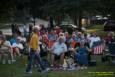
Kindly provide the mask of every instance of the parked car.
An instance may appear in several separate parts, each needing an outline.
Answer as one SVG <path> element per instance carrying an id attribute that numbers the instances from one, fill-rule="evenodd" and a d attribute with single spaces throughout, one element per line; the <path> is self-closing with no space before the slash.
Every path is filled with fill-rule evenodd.
<path id="1" fill-rule="evenodd" d="M 105 22 L 104 27 L 104 31 L 115 31 L 115 20 L 107 20 L 109 21 Z"/>
<path id="2" fill-rule="evenodd" d="M 79 27 L 73 24 L 61 24 L 60 27 L 61 29 L 66 30 L 71 34 L 75 29 L 79 29 L 77 28 Z"/>

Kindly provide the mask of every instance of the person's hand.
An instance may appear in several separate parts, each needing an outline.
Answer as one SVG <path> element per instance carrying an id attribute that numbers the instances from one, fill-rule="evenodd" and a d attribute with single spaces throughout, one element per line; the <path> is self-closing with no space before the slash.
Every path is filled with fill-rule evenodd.
<path id="1" fill-rule="evenodd" d="M 35 54 L 38 55 L 40 54 L 40 51 L 36 51 Z"/>
<path id="2" fill-rule="evenodd" d="M 40 53 L 40 47 L 37 47 L 39 48 L 35 51 L 39 51 Z"/>
<path id="3" fill-rule="evenodd" d="M 71 51 L 75 51 L 75 49 L 73 48 L 71 48 Z"/>
<path id="4" fill-rule="evenodd" d="M 3 43 L 2 39 L 1 41 L 0 39 L 0 45 L 4 44 Z"/>

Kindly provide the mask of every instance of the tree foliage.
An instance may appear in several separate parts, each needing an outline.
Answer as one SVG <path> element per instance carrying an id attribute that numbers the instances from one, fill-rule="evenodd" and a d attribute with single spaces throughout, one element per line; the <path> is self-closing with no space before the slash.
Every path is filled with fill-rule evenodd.
<path id="1" fill-rule="evenodd" d="M 10 17 L 14 16 L 15 12 L 15 0 L 0 0 L 0 20 L 8 19 Z"/>
<path id="2" fill-rule="evenodd" d="M 24 10 L 29 10 L 28 13 L 29 14 L 34 17 L 41 17 L 49 15 L 53 15 L 54 16 L 67 14 L 71 16 L 73 19 L 80 18 L 85 15 L 90 14 L 104 14 L 102 15 L 111 14 L 114 18 L 115 14 L 114 15 L 115 7 L 115 0 L 0 0 L 0 17 L 1 19 L 9 17 L 13 17 L 17 15 L 16 14 L 20 11 L 22 12 Z"/>

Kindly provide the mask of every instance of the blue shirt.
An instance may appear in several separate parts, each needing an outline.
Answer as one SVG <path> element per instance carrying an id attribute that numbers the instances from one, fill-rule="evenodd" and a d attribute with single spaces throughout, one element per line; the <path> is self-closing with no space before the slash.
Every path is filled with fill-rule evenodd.
<path id="1" fill-rule="evenodd" d="M 78 50 L 78 54 L 87 54 L 88 52 L 87 48 L 86 47 L 80 48 L 82 47 L 78 47 L 77 52 Z"/>
<path id="2" fill-rule="evenodd" d="M 15 42 L 16 44 L 16 39 L 12 38 L 10 41 L 10 42 L 12 46 Z"/>
<path id="3" fill-rule="evenodd" d="M 58 42 L 57 42 L 53 45 L 52 49 L 53 53 L 57 55 L 60 55 L 62 53 L 67 52 L 67 47 L 65 43 L 61 43 L 61 44 Z"/>
<path id="4" fill-rule="evenodd" d="M 48 37 L 49 40 L 55 41 L 56 39 L 56 35 L 49 34 Z"/>

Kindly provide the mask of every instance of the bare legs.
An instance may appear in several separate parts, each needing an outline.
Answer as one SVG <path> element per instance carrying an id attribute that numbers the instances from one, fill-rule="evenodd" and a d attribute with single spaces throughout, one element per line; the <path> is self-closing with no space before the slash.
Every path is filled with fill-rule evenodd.
<path id="1" fill-rule="evenodd" d="M 55 57 L 56 55 L 55 54 L 51 54 L 51 64 L 52 66 L 55 62 Z M 60 56 L 60 65 L 62 65 L 64 60 L 64 56 L 65 56 L 63 52 Z"/>

